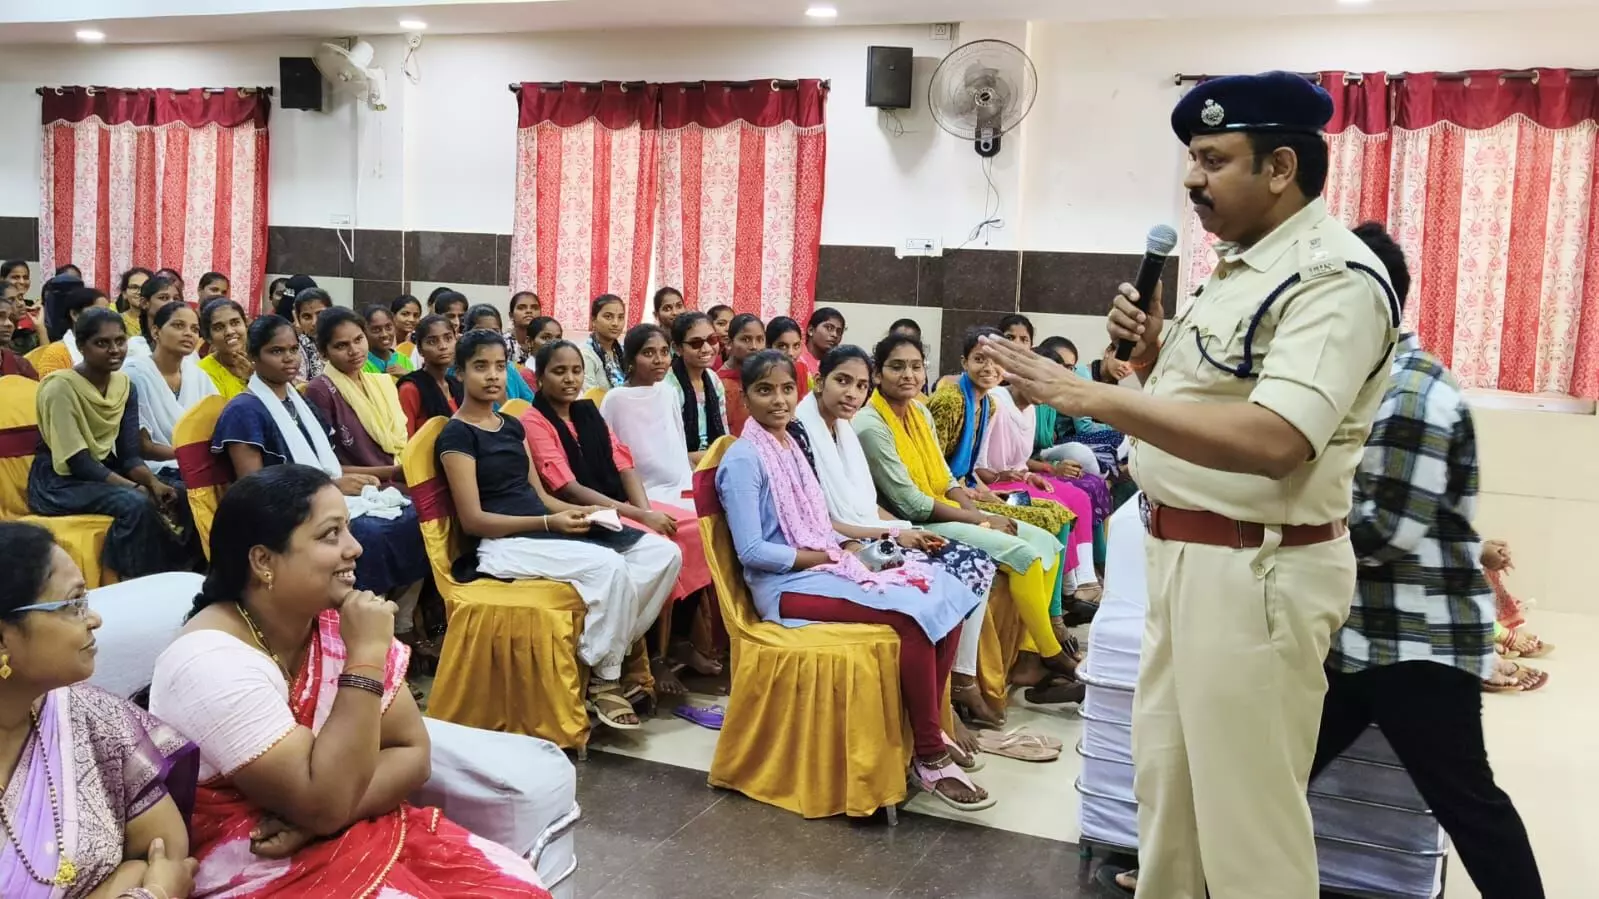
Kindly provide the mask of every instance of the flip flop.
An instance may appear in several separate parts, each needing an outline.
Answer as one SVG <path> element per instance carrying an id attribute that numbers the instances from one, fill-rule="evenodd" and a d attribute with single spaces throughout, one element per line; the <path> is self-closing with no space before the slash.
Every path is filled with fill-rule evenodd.
<path id="1" fill-rule="evenodd" d="M 947 733 L 941 735 L 952 759 L 964 772 L 973 773 L 980 771 L 985 767 L 985 763 L 979 758 L 977 753 L 966 753 Z M 965 762 L 962 762 L 962 757 L 965 757 Z"/>
<path id="2" fill-rule="evenodd" d="M 953 780 L 970 789 L 978 788 L 953 761 L 946 765 L 936 769 L 925 765 L 919 760 L 913 760 L 911 767 L 912 776 L 920 787 L 927 793 L 955 810 L 966 812 L 975 812 L 993 807 L 998 802 L 992 795 L 973 803 L 960 803 L 936 789 L 938 782 L 945 780 Z"/>
<path id="3" fill-rule="evenodd" d="M 1062 751 L 1066 746 L 1063 740 L 1049 736 L 1030 732 L 1021 727 L 1004 732 L 1003 736 L 1009 737 L 1014 736 L 1029 741 L 1033 741 L 1037 744 L 1051 750 Z"/>
<path id="4" fill-rule="evenodd" d="M 1026 762 L 1041 763 L 1056 761 L 1060 756 L 1062 750 L 1058 748 L 1049 748 L 1043 745 L 1038 738 L 1032 735 L 1014 734 L 997 734 L 993 732 L 982 732 L 978 736 L 980 750 L 984 753 Z"/>
<path id="5" fill-rule="evenodd" d="M 674 716 L 678 717 L 704 728 L 719 731 L 723 727 L 724 711 L 720 706 L 697 706 L 682 702 L 673 711 Z"/>

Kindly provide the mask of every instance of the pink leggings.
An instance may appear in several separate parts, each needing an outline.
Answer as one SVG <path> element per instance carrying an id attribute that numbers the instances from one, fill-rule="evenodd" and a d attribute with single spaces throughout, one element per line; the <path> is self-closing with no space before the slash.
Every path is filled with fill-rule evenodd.
<path id="1" fill-rule="evenodd" d="M 901 640 L 899 664 L 902 696 L 913 730 L 915 755 L 925 758 L 935 757 L 947 751 L 941 724 L 941 712 L 944 701 L 944 687 L 950 675 L 959 641 L 960 625 L 934 645 L 914 619 L 902 613 L 876 610 L 842 599 L 795 593 L 782 593 L 778 613 L 784 618 L 821 622 L 881 624 L 891 627 Z"/>
<path id="2" fill-rule="evenodd" d="M 993 491 L 1005 493 L 1023 491 L 1035 498 L 1051 500 L 1059 503 L 1074 514 L 1075 518 L 1069 530 L 1065 555 L 1068 569 L 1076 573 L 1078 586 L 1098 581 L 1093 565 L 1094 527 L 1092 500 L 1082 489 L 1063 479 L 1044 475 L 1045 480 L 1054 488 L 1053 492 L 1032 487 L 1020 482 L 996 483 L 990 486 Z"/>

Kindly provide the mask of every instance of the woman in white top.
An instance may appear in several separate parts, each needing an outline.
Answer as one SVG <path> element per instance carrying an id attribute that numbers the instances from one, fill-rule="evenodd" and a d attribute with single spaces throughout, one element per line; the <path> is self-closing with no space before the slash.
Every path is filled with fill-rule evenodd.
<path id="1" fill-rule="evenodd" d="M 667 335 L 659 326 L 645 323 L 629 329 L 622 345 L 622 360 L 629 375 L 623 385 L 608 390 L 600 407 L 601 413 L 618 440 L 632 449 L 636 472 L 643 481 L 649 498 L 653 501 L 681 505 L 684 498 L 693 496 L 693 470 L 686 447 L 682 414 L 678 397 L 666 380 L 672 361 Z M 587 367 L 589 354 L 585 352 L 585 384 L 592 373 Z"/>
<path id="2" fill-rule="evenodd" d="M 143 336 L 129 341 L 146 342 L 153 352 L 125 363 L 124 370 L 138 391 L 141 454 L 156 475 L 177 488 L 182 488 L 173 436 L 176 423 L 187 410 L 208 396 L 219 395 L 215 383 L 199 366 L 195 353 L 200 341 L 198 317 L 192 308 L 182 301 L 174 299 L 151 314 L 141 310 Z"/>

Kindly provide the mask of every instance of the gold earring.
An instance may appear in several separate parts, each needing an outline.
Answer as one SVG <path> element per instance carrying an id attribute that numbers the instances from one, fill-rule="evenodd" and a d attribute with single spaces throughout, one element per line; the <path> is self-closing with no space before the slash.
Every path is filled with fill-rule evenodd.
<path id="1" fill-rule="evenodd" d="M 9 664 L 9 653 L 0 652 L 0 680 L 9 679 L 12 673 L 12 669 Z"/>

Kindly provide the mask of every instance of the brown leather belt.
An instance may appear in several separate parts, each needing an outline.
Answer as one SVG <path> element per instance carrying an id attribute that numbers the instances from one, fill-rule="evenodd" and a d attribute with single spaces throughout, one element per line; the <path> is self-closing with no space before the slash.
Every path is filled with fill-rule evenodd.
<path id="1" fill-rule="evenodd" d="M 1258 523 L 1241 522 L 1213 512 L 1188 510 L 1157 505 L 1146 501 L 1142 503 L 1143 520 L 1149 534 L 1157 539 L 1239 549 L 1258 548 L 1264 544 L 1266 526 Z M 1315 545 L 1339 538 L 1348 531 L 1344 520 L 1316 525 L 1285 525 L 1280 527 L 1282 537 L 1280 545 L 1287 548 Z"/>

